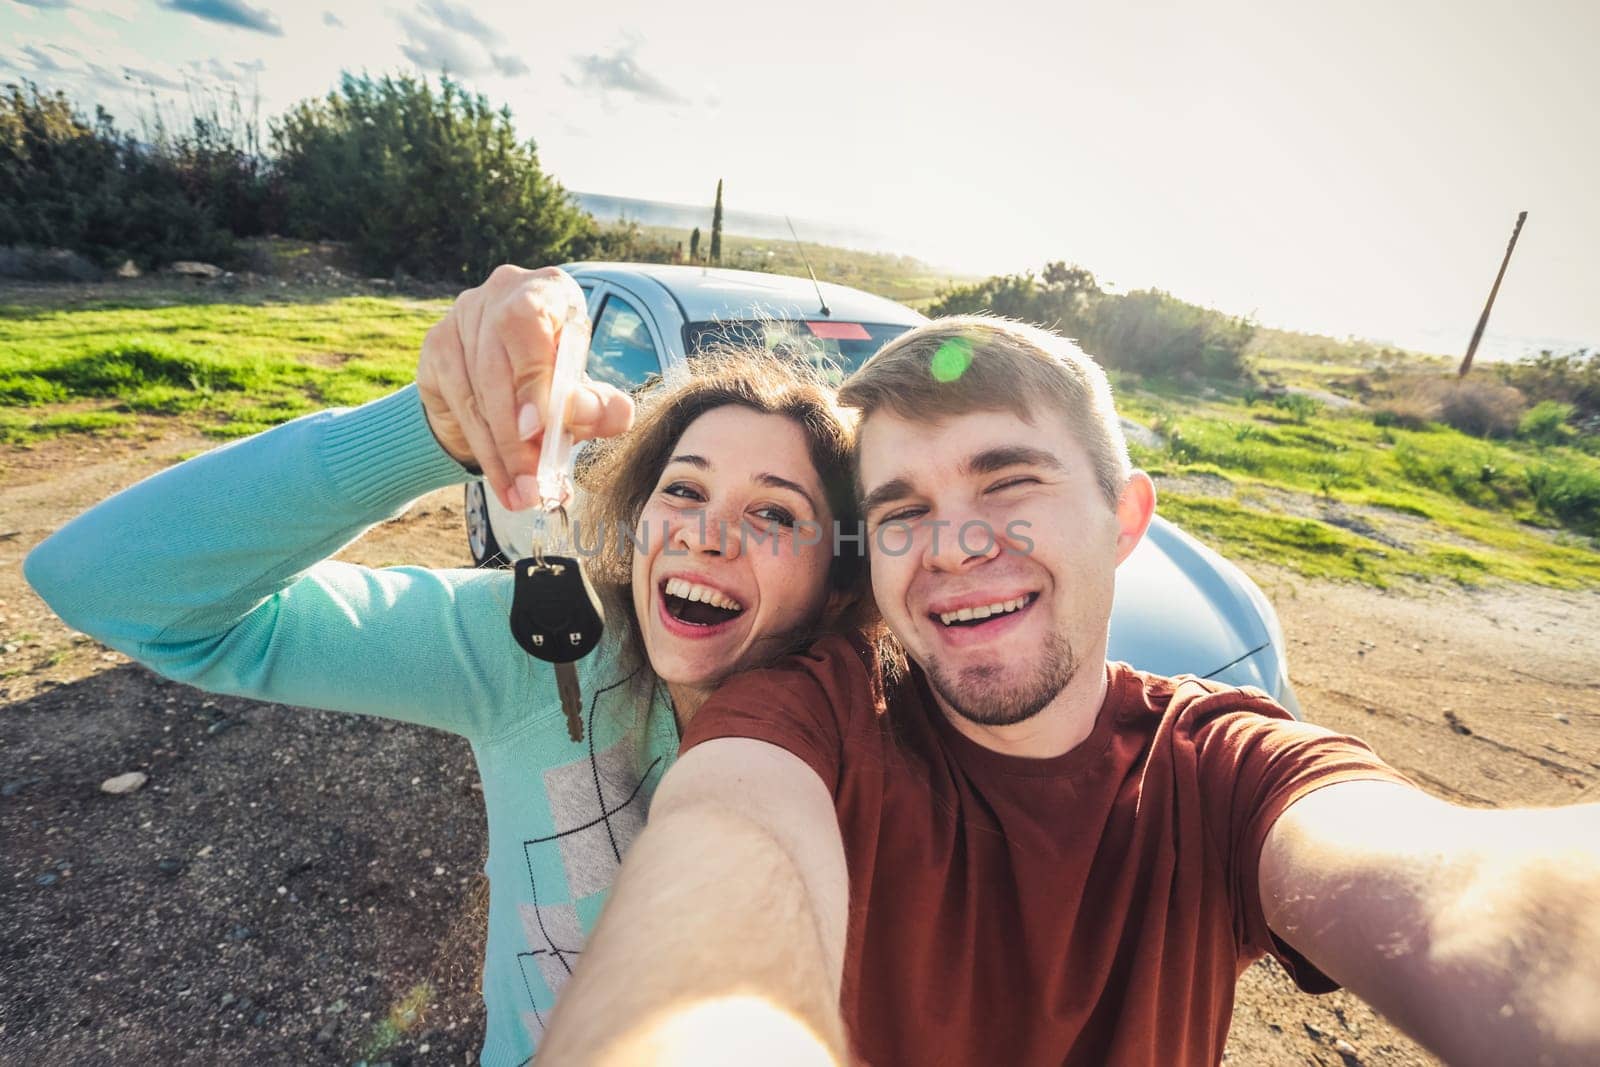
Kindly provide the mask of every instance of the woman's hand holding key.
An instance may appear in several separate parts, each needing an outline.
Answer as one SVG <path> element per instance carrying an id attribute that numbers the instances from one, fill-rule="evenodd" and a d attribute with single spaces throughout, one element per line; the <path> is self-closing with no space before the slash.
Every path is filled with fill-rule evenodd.
<path id="1" fill-rule="evenodd" d="M 444 318 L 429 330 L 422 347 L 416 381 L 430 427 L 443 448 L 464 465 L 476 466 L 504 505 L 514 511 L 536 506 L 539 496 L 535 479 L 559 335 L 572 308 L 583 315 L 584 295 L 572 278 L 554 267 L 531 270 L 503 264 L 482 285 L 462 292 Z M 634 414 L 631 398 L 613 386 L 584 379 L 568 401 L 565 424 L 575 440 L 611 436 L 627 430 Z"/>

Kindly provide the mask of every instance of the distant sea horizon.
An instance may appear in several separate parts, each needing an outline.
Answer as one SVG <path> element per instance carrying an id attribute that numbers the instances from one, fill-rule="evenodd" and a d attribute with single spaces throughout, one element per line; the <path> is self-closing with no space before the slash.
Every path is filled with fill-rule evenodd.
<path id="1" fill-rule="evenodd" d="M 612 195 L 572 191 L 580 206 L 602 222 L 621 220 L 636 222 L 641 225 L 690 229 L 700 227 L 708 240 L 713 216 L 713 205 L 691 205 Z M 794 218 L 793 223 L 801 241 L 865 251 L 900 254 L 888 246 L 888 238 L 863 228 Z M 792 235 L 783 215 L 725 209 L 723 224 L 726 233 L 744 236 L 790 240 Z"/>
<path id="2" fill-rule="evenodd" d="M 632 221 L 641 225 L 689 229 L 699 226 L 709 239 L 713 209 L 710 204 L 694 205 L 579 191 L 570 191 L 581 207 L 603 222 Z M 792 221 L 801 241 L 868 252 L 911 256 L 933 267 L 957 273 L 973 273 L 953 266 L 945 255 L 932 257 L 915 250 L 909 251 L 890 236 L 863 227 L 796 218 Z M 1383 336 L 1274 323 L 1264 325 L 1300 332 L 1353 338 L 1421 353 L 1459 359 L 1464 355 L 1473 323 L 1457 328 L 1419 328 Z M 1488 329 L 1474 359 L 1489 362 L 1510 362 L 1548 350 L 1559 353 L 1600 349 L 1600 342 L 1583 342 L 1567 338 L 1529 336 L 1503 333 Z M 724 231 L 742 236 L 790 240 L 791 233 L 783 215 L 727 209 L 724 215 Z M 1044 258 L 1033 269 L 1043 267 Z"/>

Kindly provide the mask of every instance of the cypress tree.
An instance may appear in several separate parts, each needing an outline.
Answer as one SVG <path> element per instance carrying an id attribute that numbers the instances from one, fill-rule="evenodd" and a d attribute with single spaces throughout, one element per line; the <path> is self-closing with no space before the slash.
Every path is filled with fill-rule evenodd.
<path id="1" fill-rule="evenodd" d="M 717 187 L 710 247 L 710 261 L 715 264 L 721 264 L 721 243 L 723 223 L 723 180 L 719 179 Z"/>
<path id="2" fill-rule="evenodd" d="M 701 230 L 696 226 L 692 231 L 690 238 L 690 260 L 693 262 L 699 262 L 699 249 L 701 238 Z"/>

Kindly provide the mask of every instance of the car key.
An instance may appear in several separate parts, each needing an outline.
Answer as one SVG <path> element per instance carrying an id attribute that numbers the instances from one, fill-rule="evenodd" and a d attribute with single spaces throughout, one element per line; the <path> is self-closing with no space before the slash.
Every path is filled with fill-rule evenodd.
<path id="1" fill-rule="evenodd" d="M 516 563 L 510 622 L 513 637 L 530 655 L 554 665 L 559 696 L 571 740 L 582 740 L 582 697 L 575 664 L 597 646 L 604 628 L 603 607 L 578 558 L 545 554 L 542 536 L 536 533 L 531 556 Z M 565 506 L 572 493 L 572 440 L 564 425 L 566 407 L 588 345 L 588 325 L 584 307 L 576 303 L 569 307 L 557 350 L 549 397 L 549 415 L 536 478 L 542 510 L 558 518 L 564 536 L 567 526 Z M 547 534 L 552 524 L 546 521 L 542 529 Z"/>
<path id="2" fill-rule="evenodd" d="M 582 739 L 582 702 L 575 662 L 596 648 L 604 628 L 603 606 L 576 557 L 538 555 L 517 562 L 510 621 L 513 637 L 530 655 L 554 665 L 559 695 L 571 740 Z"/>

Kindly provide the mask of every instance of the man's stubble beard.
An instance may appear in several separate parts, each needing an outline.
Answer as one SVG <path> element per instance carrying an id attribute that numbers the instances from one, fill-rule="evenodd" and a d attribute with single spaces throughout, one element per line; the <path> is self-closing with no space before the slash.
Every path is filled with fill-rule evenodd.
<path id="1" fill-rule="evenodd" d="M 930 685 L 949 706 L 968 721 L 985 726 L 1008 726 L 1027 721 L 1048 706 L 1074 679 L 1080 664 L 1069 641 L 1057 633 L 1051 633 L 1045 640 L 1037 666 L 1029 677 L 1009 686 L 1000 681 L 1009 665 L 1004 661 L 961 669 L 953 679 L 936 664 L 930 663 L 923 668 Z"/>

